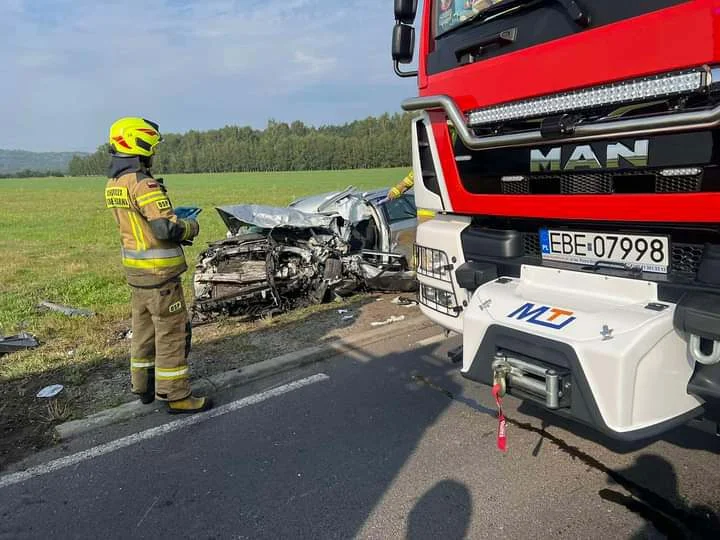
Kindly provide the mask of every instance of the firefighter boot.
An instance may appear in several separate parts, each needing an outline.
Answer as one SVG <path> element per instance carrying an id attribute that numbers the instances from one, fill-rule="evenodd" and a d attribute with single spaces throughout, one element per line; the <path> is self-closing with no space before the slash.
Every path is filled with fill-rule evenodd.
<path id="1" fill-rule="evenodd" d="M 140 400 L 143 404 L 149 404 L 155 401 L 155 382 L 153 373 L 149 373 L 147 379 L 147 384 L 145 392 L 138 393 Z"/>
<path id="2" fill-rule="evenodd" d="M 173 414 L 191 414 L 209 410 L 212 406 L 212 399 L 205 397 L 198 397 L 191 395 L 183 399 L 169 402 L 168 401 L 167 408 L 168 413 Z"/>

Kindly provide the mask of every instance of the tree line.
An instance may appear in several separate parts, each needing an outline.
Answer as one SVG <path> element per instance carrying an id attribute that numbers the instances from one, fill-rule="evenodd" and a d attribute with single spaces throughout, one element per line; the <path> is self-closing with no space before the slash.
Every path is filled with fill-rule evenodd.
<path id="1" fill-rule="evenodd" d="M 57 170 L 42 170 L 42 171 L 27 169 L 23 169 L 25 170 L 9 173 L 4 173 L 0 174 L 0 179 L 31 178 L 61 177 L 67 176 L 65 172 Z"/>
<path id="2" fill-rule="evenodd" d="M 231 126 L 209 131 L 192 131 L 182 134 L 163 134 L 164 139 L 154 160 L 153 171 L 159 173 L 194 173 L 327 170 L 409 166 L 411 162 L 410 113 L 390 115 L 386 114 L 336 126 L 310 127 L 299 121 L 287 123 L 270 120 L 265 129 L 259 130 L 248 127 Z M 95 153 L 87 156 L 75 156 L 69 163 L 69 174 L 73 176 L 102 175 L 106 172 L 109 159 L 108 145 L 101 145 Z"/>

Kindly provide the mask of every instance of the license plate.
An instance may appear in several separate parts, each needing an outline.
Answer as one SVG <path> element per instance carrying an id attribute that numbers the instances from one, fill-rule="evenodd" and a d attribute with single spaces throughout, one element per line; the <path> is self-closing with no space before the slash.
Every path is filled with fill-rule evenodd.
<path id="1" fill-rule="evenodd" d="M 667 273 L 669 265 L 669 242 L 668 237 L 586 232 L 544 229 L 540 230 L 540 246 L 543 260 L 559 261 L 585 265 L 593 265 L 597 263 L 605 263 L 637 268 L 638 267 L 647 272 Z"/>

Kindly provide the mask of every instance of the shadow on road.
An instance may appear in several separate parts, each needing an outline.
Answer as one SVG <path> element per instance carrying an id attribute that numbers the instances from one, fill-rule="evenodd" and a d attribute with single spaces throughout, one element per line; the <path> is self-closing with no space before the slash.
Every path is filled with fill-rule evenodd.
<path id="1" fill-rule="evenodd" d="M 361 535 L 403 468 L 410 462 L 427 432 L 456 400 L 491 418 L 496 412 L 464 394 L 456 369 L 442 354 L 443 344 L 398 352 L 379 352 L 377 347 L 353 346 L 343 361 L 328 362 L 320 367 L 329 377 L 324 383 L 305 387 L 263 403 L 85 462 L 80 469 L 61 471 L 8 488 L 1 494 L 9 502 L 0 509 L 0 533 L 17 539 L 31 524 L 38 537 L 59 529 L 71 537 L 87 536 L 88 531 L 111 530 L 120 537 L 277 538 L 353 538 Z M 676 474 L 669 462 L 655 455 L 641 455 L 633 466 L 617 472 L 551 433 L 521 420 L 514 425 L 538 434 L 538 438 L 607 475 L 611 485 L 599 492 L 599 497 L 635 512 L 652 524 L 638 535 L 656 530 L 664 534 L 704 533 L 716 530 L 719 518 L 710 509 L 687 506 L 680 493 Z M 428 479 L 419 478 L 409 496 L 421 496 L 405 520 L 408 538 L 464 538 L 470 529 L 473 501 L 466 485 L 446 479 L 430 487 Z M 23 494 L 41 490 L 42 502 L 24 500 Z M 543 425 L 561 425 L 562 420 L 545 413 Z M 569 431 L 583 430 L 576 424 L 567 424 Z M 582 436 L 593 436 L 589 429 Z"/>
<path id="2" fill-rule="evenodd" d="M 562 417 L 547 411 L 534 403 L 525 401 L 516 409 L 522 414 L 540 419 L 544 428 L 552 426 L 562 429 L 607 448 L 615 453 L 624 454 L 640 451 L 660 441 L 664 441 L 680 448 L 692 450 L 703 450 L 720 455 L 720 437 L 712 435 L 698 429 L 688 426 L 682 426 L 656 436 L 639 441 L 629 442 L 615 440 L 599 432 L 580 423 L 568 420 Z"/>
<path id="3" fill-rule="evenodd" d="M 414 506 L 408 517 L 407 534 L 408 540 L 429 539 L 436 539 L 453 540 L 466 538 L 472 512 L 472 496 L 465 485 L 453 480 L 446 480 L 436 484 L 433 488 L 426 492 Z"/>
<path id="4" fill-rule="evenodd" d="M 702 505 L 692 506 L 686 503 L 679 492 L 677 475 L 671 463 L 659 455 L 645 454 L 640 456 L 632 466 L 610 473 L 610 486 L 619 485 L 629 492 L 629 495 L 611 488 L 601 489 L 599 495 L 602 499 L 622 506 L 646 520 L 648 524 L 640 530 L 636 532 L 630 537 L 637 540 L 658 537 L 658 533 L 670 538 L 718 538 L 720 534 L 720 518 L 711 508 Z"/>

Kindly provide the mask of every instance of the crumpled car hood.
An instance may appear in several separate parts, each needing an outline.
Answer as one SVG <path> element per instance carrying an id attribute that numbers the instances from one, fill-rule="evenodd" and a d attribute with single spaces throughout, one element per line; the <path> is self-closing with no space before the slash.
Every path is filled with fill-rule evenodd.
<path id="1" fill-rule="evenodd" d="M 275 207 L 260 205 L 230 205 L 216 208 L 220 216 L 231 233 L 236 234 L 240 228 L 246 225 L 256 226 L 265 229 L 272 229 L 280 227 L 311 228 L 326 228 L 337 232 L 339 228 L 338 220 L 342 217 L 337 214 L 328 215 L 324 214 L 307 213 L 290 207 Z"/>

